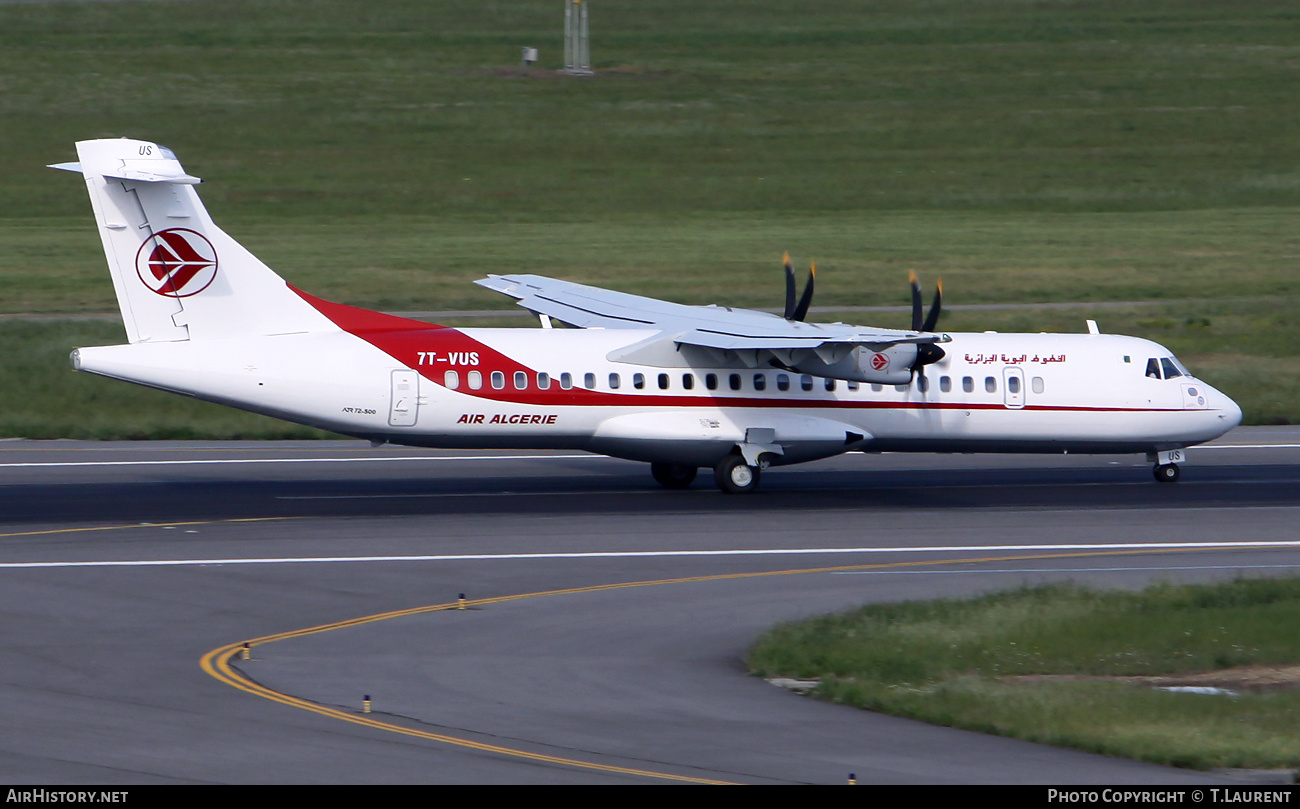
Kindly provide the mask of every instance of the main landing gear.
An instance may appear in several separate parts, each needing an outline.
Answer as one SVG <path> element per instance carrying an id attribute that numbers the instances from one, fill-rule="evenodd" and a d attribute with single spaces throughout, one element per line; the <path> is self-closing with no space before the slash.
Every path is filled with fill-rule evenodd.
<path id="1" fill-rule="evenodd" d="M 714 469 L 716 485 L 725 493 L 732 494 L 749 493 L 756 489 L 760 478 L 760 467 L 748 465 L 743 455 L 729 455 L 717 464 Z"/>
<path id="2" fill-rule="evenodd" d="M 695 480 L 698 471 L 696 467 L 681 464 L 661 463 L 651 463 L 651 469 L 652 475 L 656 481 L 666 488 L 673 489 L 685 489 Z"/>
<path id="3" fill-rule="evenodd" d="M 716 465 L 714 469 L 715 482 L 720 490 L 729 494 L 742 494 L 754 491 L 759 482 L 760 467 L 748 465 L 742 455 L 729 455 Z M 698 468 L 689 465 L 666 463 L 651 463 L 651 474 L 659 484 L 670 489 L 684 489 L 689 487 L 697 476 Z"/>

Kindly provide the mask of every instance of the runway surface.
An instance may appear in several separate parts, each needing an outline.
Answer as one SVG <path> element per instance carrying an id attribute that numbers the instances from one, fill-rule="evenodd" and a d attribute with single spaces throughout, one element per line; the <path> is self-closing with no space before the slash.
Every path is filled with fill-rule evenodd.
<path id="1" fill-rule="evenodd" d="M 749 642 L 772 623 L 866 602 L 967 594 L 1062 578 L 1109 586 L 1295 573 L 1300 564 L 1300 429 L 1247 427 L 1191 454 L 1179 484 L 1157 485 L 1142 457 L 855 455 L 768 472 L 757 496 L 726 497 L 704 479 L 684 493 L 656 489 L 643 465 L 571 453 L 428 451 L 343 442 L 179 444 L 0 441 L 0 604 L 6 629 L 0 647 L 0 778 L 13 783 L 644 783 L 678 779 L 749 783 L 858 783 L 1209 783 L 1215 776 L 1128 762 L 931 726 L 816 702 L 747 675 L 743 661 Z M 224 663 L 228 649 L 261 638 L 249 660 Z M 278 639 L 269 636 L 354 620 L 346 626 Z"/>

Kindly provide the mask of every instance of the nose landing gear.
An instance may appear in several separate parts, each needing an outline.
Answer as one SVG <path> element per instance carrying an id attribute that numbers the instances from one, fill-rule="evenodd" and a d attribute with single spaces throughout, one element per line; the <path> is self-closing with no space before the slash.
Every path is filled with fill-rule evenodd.
<path id="1" fill-rule="evenodd" d="M 1159 451 L 1155 453 L 1148 453 L 1148 461 L 1154 462 L 1153 472 L 1155 479 L 1162 483 L 1173 483 L 1178 481 L 1181 473 L 1178 464 L 1186 459 L 1186 452 L 1181 449 Z"/>
<path id="2" fill-rule="evenodd" d="M 1180 474 L 1180 469 L 1178 465 L 1173 463 L 1166 464 L 1156 464 L 1153 468 L 1154 477 L 1157 481 L 1163 483 L 1173 483 L 1179 480 Z"/>

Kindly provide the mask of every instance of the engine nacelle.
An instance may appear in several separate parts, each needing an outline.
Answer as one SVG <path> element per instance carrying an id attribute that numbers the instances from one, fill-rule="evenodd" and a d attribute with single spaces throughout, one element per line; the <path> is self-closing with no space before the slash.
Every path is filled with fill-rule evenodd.
<path id="1" fill-rule="evenodd" d="M 906 343 L 893 345 L 881 350 L 874 350 L 866 346 L 855 348 L 841 360 L 831 363 L 827 363 L 815 355 L 801 361 L 791 367 L 796 372 L 831 378 L 870 383 L 887 384 L 906 384 L 911 381 L 914 367 L 918 364 L 918 344 Z M 927 344 L 927 348 L 937 348 Z"/>

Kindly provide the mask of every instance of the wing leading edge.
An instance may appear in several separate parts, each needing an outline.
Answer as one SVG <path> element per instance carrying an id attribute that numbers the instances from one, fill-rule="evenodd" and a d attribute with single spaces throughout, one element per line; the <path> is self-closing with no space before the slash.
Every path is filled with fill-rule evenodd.
<path id="1" fill-rule="evenodd" d="M 520 306 L 581 328 L 615 328 L 654 329 L 673 333 L 675 342 L 703 347 L 733 350 L 763 348 L 779 349 L 814 348 L 827 344 L 836 345 L 880 347 L 902 344 L 947 342 L 946 335 L 882 329 L 868 329 L 841 323 L 823 324 L 795 321 L 764 312 L 726 307 L 685 305 L 534 275 L 490 276 L 475 283 L 515 298 Z"/>

